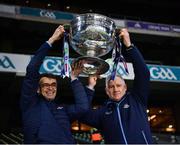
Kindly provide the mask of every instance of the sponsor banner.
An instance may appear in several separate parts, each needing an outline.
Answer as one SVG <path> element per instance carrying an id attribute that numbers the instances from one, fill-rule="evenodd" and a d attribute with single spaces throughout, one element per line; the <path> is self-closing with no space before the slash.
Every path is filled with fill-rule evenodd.
<path id="1" fill-rule="evenodd" d="M 58 11 L 43 9 L 34 8 L 26 7 L 12 6 L 1 4 L 0 5 L 0 11 L 1 13 L 17 15 L 23 15 L 27 16 L 32 17 L 32 16 L 42 18 L 46 18 L 54 20 L 64 20 L 71 21 L 76 14 L 66 12 Z M 117 27 L 126 27 L 131 28 L 148 30 L 164 32 L 171 32 L 180 33 L 180 26 L 173 25 L 159 24 L 148 22 L 137 21 L 129 20 L 124 20 L 114 19 L 115 23 L 116 23 Z"/>
<path id="2" fill-rule="evenodd" d="M 42 73 L 51 73 L 57 75 L 62 75 L 61 72 L 62 72 L 61 70 L 63 63 L 63 58 L 61 57 L 45 57 L 45 58 L 42 65 L 41 66 L 39 72 Z M 69 58 L 69 59 L 70 64 L 73 60 L 72 58 Z"/>
<path id="3" fill-rule="evenodd" d="M 63 58 L 59 57 L 58 58 L 56 57 L 46 57 L 40 69 L 40 73 L 46 73 L 44 72 L 52 73 L 56 75 L 61 75 L 61 71 L 62 63 Z M 127 74 L 122 63 L 119 63 L 118 66 L 117 70 L 117 74 L 121 75 L 124 79 L 126 79 L 130 80 L 134 78 L 133 68 L 131 63 L 127 63 L 128 66 L 129 74 Z M 113 63 L 112 59 L 107 59 L 106 62 L 110 65 L 110 69 L 104 74 L 100 76 L 103 78 L 104 78 L 111 74 L 113 67 Z M 70 64 L 73 60 L 73 59 L 72 57 L 70 60 Z M 88 76 L 85 75 L 80 75 L 86 77 Z"/>
<path id="4" fill-rule="evenodd" d="M 177 32 L 180 33 L 180 26 L 172 26 L 172 30 L 173 32 Z"/>
<path id="5" fill-rule="evenodd" d="M 134 73 L 132 65 L 132 63 L 127 63 L 127 67 L 129 72 L 129 74 L 127 73 L 124 67 L 123 63 L 119 62 L 121 63 L 118 63 L 117 70 L 117 74 L 120 75 L 125 79 L 130 80 L 134 79 Z M 104 78 L 110 75 L 113 69 L 113 65 L 114 63 L 112 58 L 104 60 L 109 64 L 110 68 L 109 69 L 105 74 L 101 75 L 103 78 Z"/>
<path id="6" fill-rule="evenodd" d="M 20 7 L 19 14 L 22 15 L 26 15 L 39 17 L 43 17 L 51 19 L 61 19 L 68 20 L 72 20 L 73 16 L 73 14 L 62 12 L 59 11 L 55 11 L 43 9 L 30 8 L 26 7 Z"/>
<path id="7" fill-rule="evenodd" d="M 60 57 L 62 58 L 52 57 L 46 57 L 43 62 L 43 64 L 42 64 L 40 69 L 39 72 L 42 73 L 46 73 L 46 72 L 55 74 L 56 75 L 61 75 L 60 72 L 61 72 L 62 60 L 64 58 Z"/>
<path id="8" fill-rule="evenodd" d="M 113 19 L 116 25 L 116 26 L 124 28 L 126 25 L 125 26 L 125 21 L 123 20 Z"/>
<path id="9" fill-rule="evenodd" d="M 3 72 L 13 72 L 18 74 L 22 74 L 24 75 L 26 71 L 26 68 L 32 56 L 28 55 L 11 54 L 5 53 L 0 53 L 0 71 Z M 180 83 L 180 67 L 176 66 L 170 66 L 156 65 L 152 65 L 148 64 L 148 67 L 150 71 L 151 81 L 171 82 L 175 82 Z M 40 68 L 40 73 L 46 73 L 44 72 L 52 73 L 56 75 L 60 75 L 61 71 L 63 57 L 54 57 L 49 56 L 45 57 L 44 61 Z M 127 63 L 129 74 L 127 74 L 122 63 L 119 63 L 118 66 L 117 70 L 117 74 L 119 74 L 125 79 L 129 80 L 133 80 L 134 78 L 134 72 L 133 68 L 132 63 Z M 110 67 L 109 71 L 102 75 L 101 74 L 102 78 L 104 78 L 111 74 L 113 63 L 112 58 L 104 60 L 110 65 Z M 70 64 L 73 60 L 73 58 L 69 58 Z M 82 75 L 82 77 L 87 77 L 84 75 Z"/>
<path id="10" fill-rule="evenodd" d="M 150 69 L 151 80 L 154 81 L 159 81 L 174 82 L 179 82 L 180 84 L 180 67 L 165 66 L 157 65 L 148 65 L 149 71 Z"/>
<path id="11" fill-rule="evenodd" d="M 176 32 L 180 32 L 180 31 L 176 31 L 176 30 L 180 30 L 180 27 L 176 26 L 178 27 L 174 26 L 162 24 L 158 24 L 145 22 L 134 21 L 128 20 L 126 22 L 127 27 L 131 28 L 140 29 L 150 30 L 155 31 L 168 32 L 172 32 L 172 31 Z"/>
<path id="12" fill-rule="evenodd" d="M 15 6 L 11 6 L 2 4 L 0 4 L 0 12 L 2 13 L 15 14 L 16 14 L 16 7 Z"/>
<path id="13" fill-rule="evenodd" d="M 0 71 L 3 72 L 12 72 L 19 73 L 17 72 L 22 73 L 20 72 L 24 73 L 26 72 L 26 68 L 28 63 L 29 63 L 30 59 L 30 56 L 26 55 L 11 54 L 5 53 L 0 53 Z"/>

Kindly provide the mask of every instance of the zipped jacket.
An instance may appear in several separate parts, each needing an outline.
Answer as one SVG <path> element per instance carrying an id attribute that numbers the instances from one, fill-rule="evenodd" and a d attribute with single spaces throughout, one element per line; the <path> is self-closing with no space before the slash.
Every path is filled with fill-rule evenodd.
<path id="1" fill-rule="evenodd" d="M 77 119 L 89 109 L 88 104 L 87 96 L 85 92 L 84 87 L 79 81 L 78 79 L 71 82 L 71 85 L 75 100 L 75 104 L 69 105 L 60 105 L 53 101 L 47 101 L 41 96 L 37 93 L 39 78 L 40 77 L 39 70 L 42 63 L 50 48 L 51 48 L 47 42 L 42 44 L 40 48 L 38 49 L 27 67 L 27 72 L 23 82 L 21 94 L 21 101 L 20 101 L 22 113 L 23 130 L 24 138 L 24 143 L 27 144 L 71 144 L 75 143 L 71 133 L 71 122 Z"/>
<path id="2" fill-rule="evenodd" d="M 109 99 L 100 108 L 96 109 L 89 110 L 89 112 L 83 117 L 81 121 L 87 124 L 95 127 L 100 130 L 104 137 L 105 143 L 112 144 L 152 144 L 152 137 L 148 120 L 147 111 L 147 104 L 149 92 L 150 74 L 148 69 L 141 54 L 137 48 L 133 46 L 133 48 L 127 51 L 128 59 L 132 62 L 135 76 L 133 85 L 132 90 L 127 91 L 125 95 L 121 99 L 118 103 Z M 94 96 L 92 90 L 87 90 L 88 96 Z M 92 101 L 92 97 L 90 97 L 89 99 L 90 103 Z"/>

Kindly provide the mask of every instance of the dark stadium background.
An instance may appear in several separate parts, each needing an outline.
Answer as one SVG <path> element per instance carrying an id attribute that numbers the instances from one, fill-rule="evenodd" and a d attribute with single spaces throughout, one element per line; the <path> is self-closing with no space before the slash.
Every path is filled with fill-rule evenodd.
<path id="1" fill-rule="evenodd" d="M 14 5 L 28 7 L 62 11 L 72 13 L 87 13 L 89 12 L 103 14 L 112 18 L 124 20 L 131 20 L 151 22 L 161 24 L 180 25 L 179 13 L 180 7 L 180 0 L 123 0 L 98 1 L 92 0 L 17 0 L 0 0 L 0 4 Z M 0 52 L 24 54 L 33 54 L 45 40 L 46 41 L 58 25 L 57 23 L 51 23 L 8 18 L 0 16 Z M 180 132 L 180 118 L 179 114 L 180 108 L 180 84 L 174 83 L 151 82 L 151 96 L 149 100 L 149 107 L 151 115 L 156 114 L 158 118 L 156 123 L 151 122 L 152 132 L 160 138 L 159 136 L 168 135 L 169 139 L 167 143 L 171 143 L 173 136 L 179 136 Z M 180 37 L 148 34 L 131 33 L 132 42 L 138 46 L 148 64 L 153 64 L 175 66 L 180 66 L 180 57 L 179 53 L 180 45 Z M 19 101 L 21 85 L 23 77 L 17 76 L 13 73 L 6 73 L 0 72 L 0 133 L 7 133 L 14 130 L 21 131 L 21 117 L 19 107 Z M 59 92 L 62 97 L 62 101 L 69 103 L 73 101 L 71 92 L 68 89 L 67 79 L 61 79 Z M 98 83 L 96 87 L 97 92 L 93 103 L 96 106 L 101 105 L 106 98 L 107 97 L 104 92 L 104 79 L 101 79 Z M 62 56 L 62 42 L 59 42 L 49 54 L 52 56 Z M 170 132 L 165 131 L 164 125 L 171 123 L 175 129 L 174 131 Z M 88 131 L 90 128 L 81 124 L 74 124 L 85 129 L 73 130 L 76 132 Z M 71 49 L 70 54 L 71 57 L 78 57 L 79 55 L 75 51 Z M 127 81 L 128 84 L 131 88 L 132 81 Z M 110 53 L 109 55 L 103 56 L 104 59 L 110 57 Z M 81 78 L 84 83 L 86 83 L 86 78 Z M 167 142 L 163 141 L 159 143 L 165 143 Z"/>

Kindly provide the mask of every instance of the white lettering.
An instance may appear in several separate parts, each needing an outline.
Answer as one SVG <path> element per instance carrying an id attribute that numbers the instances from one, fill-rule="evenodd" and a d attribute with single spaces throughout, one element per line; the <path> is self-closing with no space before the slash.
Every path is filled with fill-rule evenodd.
<path id="1" fill-rule="evenodd" d="M 50 59 L 46 59 L 43 64 L 44 69 L 49 72 L 53 72 L 56 71 L 57 72 L 61 72 L 61 65 L 62 65 L 60 60 Z"/>
<path id="2" fill-rule="evenodd" d="M 56 17 L 54 13 L 49 11 L 43 10 L 40 11 L 40 16 L 45 17 L 51 18 L 52 19 L 56 19 Z"/>
<path id="3" fill-rule="evenodd" d="M 150 70 L 151 77 L 154 79 L 161 79 L 166 80 L 164 79 L 173 80 L 177 80 L 176 76 L 174 74 L 169 68 L 165 68 L 151 67 Z"/>

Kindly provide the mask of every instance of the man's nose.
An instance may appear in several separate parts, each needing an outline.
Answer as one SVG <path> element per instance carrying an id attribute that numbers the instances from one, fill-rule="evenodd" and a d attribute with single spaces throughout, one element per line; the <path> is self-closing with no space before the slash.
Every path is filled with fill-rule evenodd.
<path id="1" fill-rule="evenodd" d="M 114 90 L 116 91 L 117 90 L 117 86 L 114 86 Z"/>

